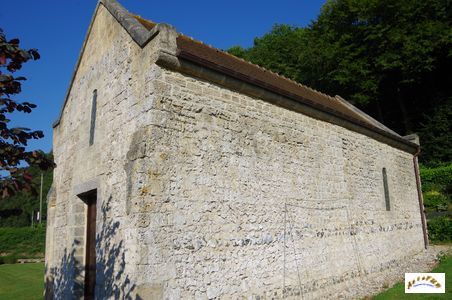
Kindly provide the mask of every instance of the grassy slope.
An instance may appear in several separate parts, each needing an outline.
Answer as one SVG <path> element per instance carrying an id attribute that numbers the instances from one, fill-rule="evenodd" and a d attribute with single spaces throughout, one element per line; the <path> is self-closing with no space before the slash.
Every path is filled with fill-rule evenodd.
<path id="1" fill-rule="evenodd" d="M 44 253 L 45 243 L 45 228 L 46 227 L 42 226 L 37 228 L 24 227 L 20 228 L 0 228 L 0 256 L 3 252 L 3 254 L 15 255 L 19 257 L 29 258 L 34 257 L 43 257 Z"/>
<path id="2" fill-rule="evenodd" d="M 382 293 L 373 298 L 375 300 L 388 300 L 411 299 L 423 299 L 421 300 L 430 299 L 452 299 L 452 256 L 448 256 L 445 260 L 440 263 L 440 265 L 430 272 L 437 273 L 446 273 L 446 294 L 404 294 L 404 283 L 399 283 Z"/>
<path id="3" fill-rule="evenodd" d="M 0 265 L 0 299 L 5 300 L 28 300 L 41 299 L 43 298 L 44 280 L 44 263 L 37 263 L 35 264 L 24 264 Z"/>

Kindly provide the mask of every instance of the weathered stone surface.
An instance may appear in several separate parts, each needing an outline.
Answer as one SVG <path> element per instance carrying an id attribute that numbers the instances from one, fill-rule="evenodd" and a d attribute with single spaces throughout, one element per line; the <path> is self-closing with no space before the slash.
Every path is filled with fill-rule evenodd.
<path id="1" fill-rule="evenodd" d="M 54 155 L 58 166 L 54 174 L 54 193 L 49 215 L 46 260 L 47 297 L 60 299 L 83 290 L 83 238 L 80 226 L 84 221 L 83 203 L 74 191 L 82 184 L 95 180 L 98 184 L 97 245 L 97 281 L 96 294 L 99 299 L 137 297 L 144 299 L 254 299 L 362 297 L 399 278 L 406 270 L 421 271 L 409 264 L 413 256 L 423 261 L 423 240 L 412 155 L 363 135 L 203 80 L 156 65 L 161 50 L 173 46 L 164 39 L 173 39 L 171 28 L 155 36 L 142 50 L 104 7 L 100 4 L 60 122 L 54 131 Z M 88 145 L 92 92 L 97 89 L 97 113 L 94 145 Z M 386 212 L 381 169 L 387 168 L 391 210 Z"/>

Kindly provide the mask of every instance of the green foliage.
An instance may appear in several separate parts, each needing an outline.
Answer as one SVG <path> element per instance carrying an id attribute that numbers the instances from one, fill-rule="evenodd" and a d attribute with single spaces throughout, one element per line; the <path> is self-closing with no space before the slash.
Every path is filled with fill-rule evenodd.
<path id="1" fill-rule="evenodd" d="M 420 173 L 422 184 L 424 203 L 427 212 L 436 211 L 448 211 L 452 204 L 451 191 L 452 193 L 452 163 L 444 164 L 437 167 L 429 167 L 421 166 Z M 429 237 L 432 242 L 437 242 L 452 241 L 452 220 L 446 216 L 441 217 L 435 217 L 427 221 Z"/>
<path id="2" fill-rule="evenodd" d="M 445 103 L 434 108 L 432 115 L 425 115 L 425 119 L 421 125 L 421 128 L 419 133 L 422 138 L 421 142 L 422 150 L 421 154 L 423 159 L 431 165 L 436 165 L 446 161 L 452 161 L 452 97 L 449 97 Z M 448 178 L 452 177 L 450 174 Z"/>
<path id="3" fill-rule="evenodd" d="M 0 199 L 0 227 L 22 227 L 31 225 L 31 214 L 34 210 L 35 213 L 39 210 L 39 195 L 24 191 L 17 193 L 14 195 L 4 199 Z M 38 167 L 30 167 L 27 171 L 32 177 L 32 186 L 39 192 L 41 172 L 43 173 L 43 216 L 45 219 L 46 213 L 46 196 L 51 186 L 53 178 L 53 171 L 51 170 L 42 172 Z M 52 159 L 52 154 L 45 154 L 50 159 Z"/>
<path id="4" fill-rule="evenodd" d="M 449 206 L 449 202 L 450 202 L 447 197 L 439 193 L 434 196 L 430 198 L 431 204 L 432 202 L 432 208 L 433 206 L 436 210 L 437 211 L 447 211 Z"/>
<path id="5" fill-rule="evenodd" d="M 452 192 L 452 162 L 447 164 L 443 164 L 438 167 L 434 167 L 428 168 L 430 167 L 421 166 L 420 170 L 420 174 L 422 182 L 422 188 L 424 192 L 435 191 L 450 195 Z"/>
<path id="6" fill-rule="evenodd" d="M 45 226 L 39 226 L 35 228 L 28 227 L 18 228 L 0 228 L 0 253 L 4 259 L 10 262 L 18 258 L 25 258 L 42 257 L 45 249 Z"/>
<path id="7" fill-rule="evenodd" d="M 0 212 L 4 215 L 0 218 L 0 227 L 23 227 L 30 226 L 31 220 L 31 214 L 26 211 L 23 209 L 15 209 L 11 210 L 7 209 L 9 210 L 3 210 Z M 28 205 L 30 204 L 26 203 L 23 205 L 30 206 Z"/>
<path id="8" fill-rule="evenodd" d="M 278 73 L 330 94 L 339 94 L 399 133 L 404 134 L 421 131 L 421 141 L 426 142 L 421 158 L 423 162 L 438 161 L 452 161 L 451 157 L 450 102 L 452 87 L 452 74 L 449 70 L 452 66 L 452 9 L 448 0 L 329 0 L 324 6 L 318 18 L 306 28 L 297 28 L 285 25 L 278 25 L 262 37 L 255 39 L 253 48 L 245 49 L 236 46 L 228 50 L 233 54 Z"/>
<path id="9" fill-rule="evenodd" d="M 424 205 L 428 210 L 443 211 L 447 211 L 449 203 L 449 201 L 448 197 L 436 191 L 428 191 L 430 192 L 425 192 L 423 196 L 424 200 Z"/>
<path id="10" fill-rule="evenodd" d="M 260 38 L 255 38 L 253 47 L 249 49 L 244 49 L 239 46 L 233 47 L 227 51 L 232 54 L 259 65 L 263 66 L 272 71 L 290 78 L 297 78 L 299 75 L 299 71 L 298 67 L 299 63 L 299 50 L 306 41 L 306 30 L 302 28 L 298 28 L 286 25 L 275 25 L 271 31 Z"/>
<path id="11" fill-rule="evenodd" d="M 447 253 L 446 253 L 442 251 L 440 251 L 436 256 L 436 261 L 441 264 L 442 263 L 444 263 L 448 258 Z"/>
<path id="12" fill-rule="evenodd" d="M 12 255 L 0 256 L 0 265 L 3 264 L 13 264 L 17 262 L 18 258 L 15 254 Z"/>
<path id="13" fill-rule="evenodd" d="M 246 58 L 246 51 L 243 47 L 239 46 L 234 46 L 227 50 L 227 51 L 231 54 L 241 58 Z"/>
<path id="14" fill-rule="evenodd" d="M 440 242 L 451 241 L 452 241 L 452 219 L 448 217 L 437 217 L 427 221 L 429 238 L 432 242 L 442 241 Z"/>

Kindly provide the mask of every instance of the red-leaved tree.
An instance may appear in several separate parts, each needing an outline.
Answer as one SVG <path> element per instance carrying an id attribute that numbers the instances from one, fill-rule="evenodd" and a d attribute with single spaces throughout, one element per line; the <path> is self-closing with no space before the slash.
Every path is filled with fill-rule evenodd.
<path id="1" fill-rule="evenodd" d="M 19 102 L 14 97 L 21 92 L 21 82 L 27 79 L 24 77 L 14 77 L 13 73 L 21 69 L 22 64 L 30 60 L 38 60 L 40 56 L 36 49 L 25 50 L 20 48 L 18 39 L 7 40 L 1 28 L 0 30 L 0 169 L 0 196 L 4 198 L 14 194 L 19 191 L 34 191 L 32 184 L 32 178 L 25 169 L 25 163 L 31 166 L 36 166 L 43 170 L 47 170 L 55 167 L 54 162 L 47 158 L 42 151 L 27 151 L 26 148 L 28 140 L 33 139 L 39 139 L 44 136 L 42 131 L 34 131 L 30 129 L 21 127 L 10 127 L 10 120 L 8 117 L 15 112 L 30 113 L 37 105 L 27 102 Z"/>

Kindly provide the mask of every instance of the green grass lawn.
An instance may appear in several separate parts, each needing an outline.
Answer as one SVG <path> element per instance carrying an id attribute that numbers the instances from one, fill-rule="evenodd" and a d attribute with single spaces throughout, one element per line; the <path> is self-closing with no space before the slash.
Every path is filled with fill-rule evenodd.
<path id="1" fill-rule="evenodd" d="M 44 284 L 43 280 L 44 272 L 44 263 L 31 263 L 29 264 L 20 264 L 0 265 L 0 299 L 5 300 L 27 300 L 42 299 Z M 431 272 L 446 273 L 446 294 L 404 294 L 404 283 L 399 283 L 386 291 L 371 299 L 378 300 L 420 299 L 452 299 L 452 270 L 452 256 L 448 256 Z"/>
<path id="2" fill-rule="evenodd" d="M 430 272 L 435 273 L 446 273 L 446 285 L 445 283 L 446 290 L 446 294 L 405 294 L 404 289 L 404 283 L 399 283 L 395 285 L 391 288 L 380 294 L 371 299 L 376 300 L 388 300 L 411 299 L 452 299 L 452 256 L 449 255 L 434 269 Z"/>
<path id="3" fill-rule="evenodd" d="M 44 281 L 44 263 L 30 263 L 28 264 L 10 264 L 0 265 L 0 299 L 5 300 L 28 300 L 43 299 Z"/>

